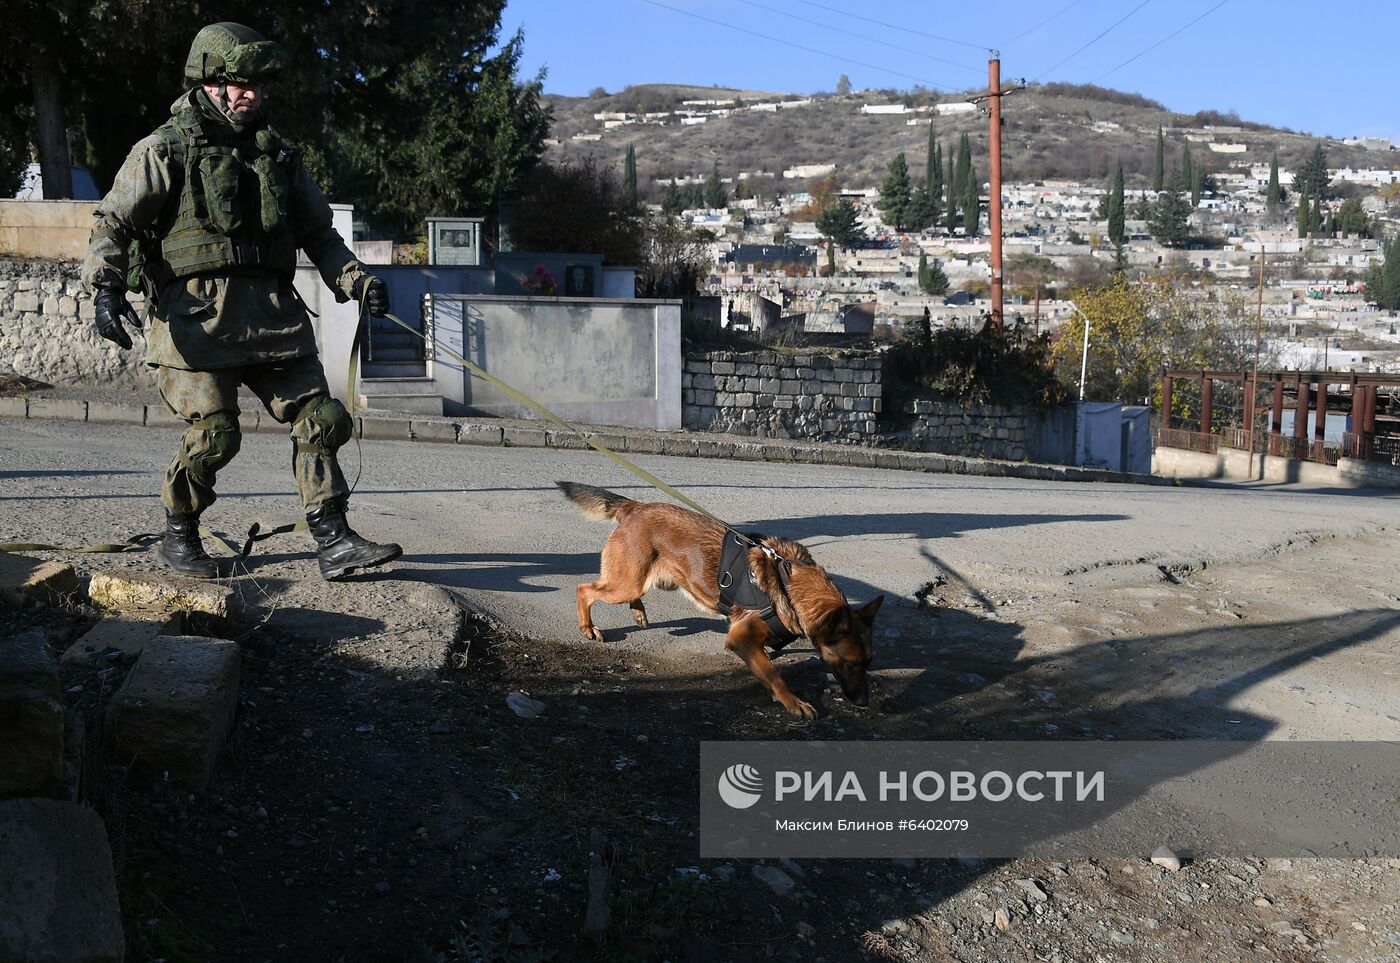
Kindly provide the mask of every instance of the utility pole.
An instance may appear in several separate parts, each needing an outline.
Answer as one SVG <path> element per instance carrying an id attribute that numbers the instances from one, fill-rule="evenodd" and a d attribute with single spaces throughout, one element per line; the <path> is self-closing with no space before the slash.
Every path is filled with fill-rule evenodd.
<path id="1" fill-rule="evenodd" d="M 991 236 L 991 291 L 993 324 L 998 328 L 1002 327 L 1004 318 L 1003 309 L 1004 286 L 1003 281 L 1001 185 L 1002 180 L 1001 163 L 1001 97 L 999 52 L 991 51 L 989 62 L 990 124 L 989 139 L 990 167 L 989 206 L 989 228 Z"/>
<path id="2" fill-rule="evenodd" d="M 1264 287 L 1266 246 L 1261 241 L 1260 248 L 1260 267 L 1257 300 L 1255 333 L 1256 337 L 1252 377 L 1248 395 L 1245 400 L 1245 406 L 1248 428 L 1248 440 L 1249 452 L 1247 477 L 1253 479 L 1256 410 L 1258 394 L 1258 376 L 1262 337 L 1262 302 Z"/>
<path id="3" fill-rule="evenodd" d="M 989 200 L 988 205 L 990 238 L 992 323 L 998 329 L 1002 327 L 1004 319 L 1004 289 L 1002 212 L 1001 97 L 1023 88 L 1024 83 L 1005 89 L 1001 86 L 999 50 L 989 50 L 989 80 L 987 93 L 973 97 L 973 101 L 988 100 L 987 111 L 989 118 Z"/>

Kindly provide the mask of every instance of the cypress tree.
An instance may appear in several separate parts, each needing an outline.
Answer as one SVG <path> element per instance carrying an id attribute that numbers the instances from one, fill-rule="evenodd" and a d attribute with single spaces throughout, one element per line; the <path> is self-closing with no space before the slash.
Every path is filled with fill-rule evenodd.
<path id="1" fill-rule="evenodd" d="M 1273 154 L 1268 185 L 1266 192 L 1266 204 L 1270 213 L 1277 213 L 1282 203 L 1282 197 L 1278 165 L 1277 150 Z"/>
<path id="2" fill-rule="evenodd" d="M 969 159 L 969 167 L 966 182 L 966 189 L 963 201 L 964 224 L 965 234 L 968 238 L 979 235 L 980 225 L 980 187 L 974 166 Z"/>
<path id="3" fill-rule="evenodd" d="M 1309 232 L 1312 237 L 1319 237 L 1321 234 L 1321 215 L 1320 196 L 1313 197 L 1313 204 L 1309 221 Z"/>
<path id="4" fill-rule="evenodd" d="M 1124 178 L 1121 160 L 1117 165 L 1108 197 L 1107 224 L 1108 235 L 1115 245 L 1121 247 L 1125 239 L 1125 213 Z"/>
<path id="5" fill-rule="evenodd" d="M 1189 189 L 1194 181 L 1192 166 L 1192 160 L 1189 145 L 1189 141 L 1183 143 L 1183 149 L 1181 166 L 1182 182 Z"/>
<path id="6" fill-rule="evenodd" d="M 936 138 L 933 124 L 930 123 L 927 147 L 925 176 L 924 187 L 930 195 L 934 194 L 936 182 L 939 175 Z"/>
<path id="7" fill-rule="evenodd" d="M 664 193 L 661 206 L 664 213 L 672 216 L 679 215 L 685 207 L 685 201 L 680 187 L 673 176 Z"/>
<path id="8" fill-rule="evenodd" d="M 1307 238 L 1308 233 L 1309 219 L 1310 215 L 1309 210 L 1308 198 L 1305 191 L 1298 191 L 1298 205 L 1296 217 L 1297 234 L 1299 239 Z"/>
<path id="9" fill-rule="evenodd" d="M 728 193 L 721 180 L 717 158 L 714 162 L 712 171 L 704 186 L 704 199 L 706 207 L 713 209 L 726 207 L 728 203 Z"/>
<path id="10" fill-rule="evenodd" d="M 970 144 L 967 133 L 963 133 L 960 138 L 954 176 L 953 191 L 954 196 L 960 199 L 966 197 L 968 179 L 971 166 L 971 159 Z"/>
<path id="11" fill-rule="evenodd" d="M 1158 128 L 1157 138 L 1152 177 L 1152 189 L 1158 193 L 1163 189 L 1164 179 L 1164 142 L 1162 128 Z"/>
<path id="12" fill-rule="evenodd" d="M 926 291 L 928 282 L 929 272 L 928 263 L 926 253 L 921 251 L 918 267 L 917 280 L 920 289 Z"/>
<path id="13" fill-rule="evenodd" d="M 626 152 L 624 165 L 623 186 L 624 200 L 629 207 L 635 208 L 638 204 L 636 158 L 634 145 L 629 144 Z"/>
<path id="14" fill-rule="evenodd" d="M 946 294 L 949 286 L 949 280 L 939 260 L 935 260 L 932 264 L 927 266 L 926 280 L 921 280 L 920 285 L 925 293 L 937 296 Z"/>
<path id="15" fill-rule="evenodd" d="M 944 183 L 945 189 L 945 199 L 943 207 L 947 232 L 951 237 L 956 226 L 958 205 L 960 201 L 954 190 L 954 163 L 951 157 L 946 160 L 946 175 Z"/>
<path id="16" fill-rule="evenodd" d="M 907 163 L 904 153 L 900 151 L 890 165 L 889 174 L 881 188 L 880 207 L 887 223 L 897 231 L 907 224 L 910 211 L 911 197 Z"/>
<path id="17" fill-rule="evenodd" d="M 1203 171 L 1199 164 L 1194 167 L 1191 183 L 1191 203 L 1193 208 L 1199 205 L 1203 183 Z"/>

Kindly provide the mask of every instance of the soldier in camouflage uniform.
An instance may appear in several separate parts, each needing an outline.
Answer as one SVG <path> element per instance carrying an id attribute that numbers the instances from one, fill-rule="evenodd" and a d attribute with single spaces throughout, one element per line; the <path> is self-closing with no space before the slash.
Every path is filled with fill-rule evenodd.
<path id="1" fill-rule="evenodd" d="M 158 389 L 169 408 L 189 424 L 162 488 L 168 527 L 156 554 L 176 572 L 206 579 L 218 573 L 200 541 L 199 517 L 215 500 L 216 473 L 240 451 L 238 388 L 246 384 L 279 423 L 290 424 L 296 480 L 318 550 L 320 571 L 328 580 L 399 557 L 399 545 L 372 543 L 352 531 L 345 518 L 349 491 L 335 454 L 352 436 L 353 422 L 343 405 L 330 396 L 306 308 L 292 287 L 297 248 L 304 250 L 340 302 L 354 298 L 376 316 L 388 310 L 386 286 L 358 262 L 333 227 L 329 205 L 291 146 L 267 123 L 261 108 L 263 85 L 286 67 L 288 52 L 243 25 L 222 22 L 199 31 L 184 68 L 188 90 L 173 104 L 171 119 L 134 147 L 98 208 L 82 279 L 94 296 L 98 332 L 124 349 L 133 347 L 122 321 L 139 329 L 141 323 L 125 297 L 127 289 L 145 293 L 149 325 L 146 363 L 156 368 Z"/>

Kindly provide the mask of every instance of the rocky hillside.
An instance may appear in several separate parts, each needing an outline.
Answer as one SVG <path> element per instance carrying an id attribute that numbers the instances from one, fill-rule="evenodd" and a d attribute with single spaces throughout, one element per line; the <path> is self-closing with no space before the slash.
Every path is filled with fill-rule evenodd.
<path id="1" fill-rule="evenodd" d="M 912 172 L 923 170 L 929 113 L 861 114 L 863 104 L 903 104 L 912 108 L 965 101 L 972 92 L 945 94 L 865 91 L 844 96 L 787 94 L 677 85 L 639 85 L 617 93 L 583 97 L 547 96 L 556 113 L 550 157 L 578 158 L 590 153 L 603 163 L 620 165 L 628 144 L 636 146 L 641 191 L 655 198 L 654 180 L 707 174 L 717 159 L 724 177 L 740 172 L 778 172 L 800 165 L 833 163 L 844 187 L 878 186 L 896 152 L 905 151 Z M 1157 127 L 1169 128 L 1166 145 L 1167 170 L 1179 163 L 1188 130 L 1197 140 L 1191 144 L 1193 162 L 1204 162 L 1208 171 L 1220 170 L 1241 158 L 1266 164 L 1276 148 L 1283 166 L 1298 165 L 1318 137 L 1241 121 L 1236 115 L 1207 111 L 1192 115 L 1179 114 L 1141 96 L 1086 85 L 1036 84 L 1005 99 L 1003 144 L 1007 178 L 1021 180 L 1056 178 L 1096 181 L 1108 177 L 1116 160 L 1123 161 L 1129 187 L 1146 186 L 1151 172 Z M 978 112 L 934 116 L 938 136 L 946 151 L 964 131 L 971 135 L 979 173 L 985 177 L 987 119 Z M 1400 166 L 1400 154 L 1368 151 L 1323 137 L 1331 166 Z M 703 123 L 683 124 L 676 111 L 706 112 L 723 108 L 681 105 L 687 100 L 735 100 L 735 109 L 726 116 L 712 116 Z M 649 120 L 606 127 L 598 113 L 652 114 Z M 1245 153 L 1218 153 L 1209 148 L 1206 137 L 1220 144 L 1245 144 Z M 776 111 L 753 110 L 755 104 L 786 103 Z"/>

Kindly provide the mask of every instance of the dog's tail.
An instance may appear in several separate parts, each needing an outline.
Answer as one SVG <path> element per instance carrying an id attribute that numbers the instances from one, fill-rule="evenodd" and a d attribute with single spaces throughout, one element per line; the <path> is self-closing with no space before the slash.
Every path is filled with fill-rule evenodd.
<path id="1" fill-rule="evenodd" d="M 557 484 L 566 498 L 576 504 L 587 518 L 597 521 L 615 518 L 619 510 L 625 505 L 632 504 L 634 500 L 601 488 L 568 481 L 558 481 Z"/>

